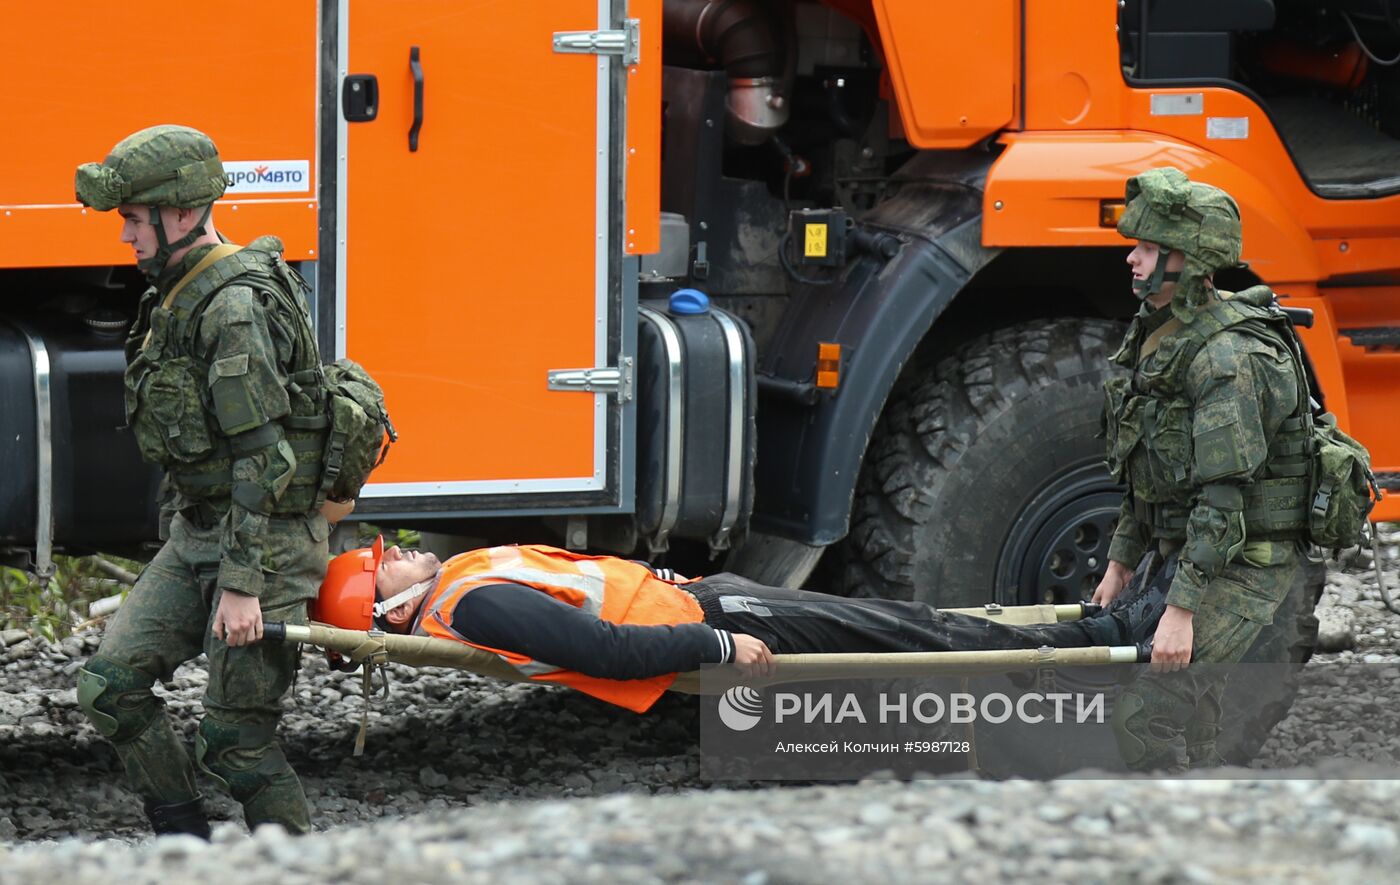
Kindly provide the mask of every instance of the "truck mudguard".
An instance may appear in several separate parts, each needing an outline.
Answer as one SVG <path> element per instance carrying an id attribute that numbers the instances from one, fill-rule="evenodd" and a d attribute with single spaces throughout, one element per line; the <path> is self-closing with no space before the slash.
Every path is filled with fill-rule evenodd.
<path id="1" fill-rule="evenodd" d="M 874 208 L 859 222 L 864 229 L 896 237 L 902 245 L 892 259 L 864 254 L 841 270 L 827 285 L 796 285 L 777 335 L 765 350 L 760 366 L 759 449 L 754 529 L 815 545 L 833 544 L 847 533 L 854 491 L 866 446 L 898 374 L 936 320 L 971 277 L 998 252 L 981 246 L 982 188 L 993 156 L 921 154 L 895 176 L 905 183 L 895 195 Z M 843 346 L 839 388 L 830 394 L 813 387 L 817 342 L 835 342 Z"/>

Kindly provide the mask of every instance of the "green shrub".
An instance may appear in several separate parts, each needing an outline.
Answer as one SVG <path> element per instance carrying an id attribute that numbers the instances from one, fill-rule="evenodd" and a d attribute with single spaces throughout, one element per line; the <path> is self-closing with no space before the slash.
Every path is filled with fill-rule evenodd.
<path id="1" fill-rule="evenodd" d="M 94 601 L 114 595 L 126 589 L 125 585 L 101 570 L 93 557 L 56 556 L 55 573 L 46 586 L 31 576 L 17 569 L 0 566 L 0 629 L 24 629 L 55 641 L 71 634 L 75 627 L 87 620 L 88 606 Z M 142 563 L 104 556 L 109 561 L 133 573 L 139 573 Z"/>

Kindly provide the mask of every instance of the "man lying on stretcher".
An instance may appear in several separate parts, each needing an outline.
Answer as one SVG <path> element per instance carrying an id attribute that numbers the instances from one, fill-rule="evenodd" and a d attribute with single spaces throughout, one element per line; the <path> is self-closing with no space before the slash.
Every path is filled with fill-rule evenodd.
<path id="1" fill-rule="evenodd" d="M 728 573 L 694 580 L 622 558 L 587 556 L 541 545 L 501 546 L 468 551 L 441 563 L 433 554 L 384 547 L 381 537 L 370 547 L 343 553 L 331 562 L 312 616 L 317 620 L 348 629 L 413 633 L 461 642 L 494 654 L 532 680 L 563 684 L 641 713 L 651 706 L 680 673 L 708 663 L 735 663 L 757 678 L 773 674 L 773 653 L 916 652 L 1139 644 L 1150 637 L 1164 610 L 1169 578 L 1127 590 L 1113 605 L 1089 618 L 1050 625 L 1014 626 L 937 610 L 926 603 L 877 599 L 848 599 L 807 591 L 768 587 Z M 1174 573 L 1174 561 L 1160 570 Z"/>

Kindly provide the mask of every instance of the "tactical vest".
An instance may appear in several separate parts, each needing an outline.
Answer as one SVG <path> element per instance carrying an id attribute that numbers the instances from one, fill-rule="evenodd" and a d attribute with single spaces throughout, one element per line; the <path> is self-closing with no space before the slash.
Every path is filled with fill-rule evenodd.
<path id="1" fill-rule="evenodd" d="M 1154 330 L 1138 323 L 1115 360 L 1133 366 L 1132 376 L 1106 382 L 1105 427 L 1108 467 L 1115 480 L 1127 485 L 1139 519 L 1152 527 L 1153 536 L 1171 541 L 1185 540 L 1187 520 L 1202 484 L 1195 475 L 1196 458 L 1192 410 L 1186 384 L 1190 363 L 1212 337 L 1228 330 L 1254 337 L 1291 355 L 1298 386 L 1298 403 L 1268 442 L 1268 453 L 1261 470 L 1243 490 L 1246 533 L 1255 540 L 1302 538 L 1307 525 L 1310 459 L 1306 380 L 1291 341 L 1294 333 L 1286 316 L 1272 305 L 1272 291 L 1260 285 L 1235 295 L 1226 292 L 1197 311 L 1192 323 L 1183 324 L 1166 314 L 1166 322 Z"/>
<path id="2" fill-rule="evenodd" d="M 516 651 L 488 647 L 468 641 L 453 629 L 453 610 L 466 593 L 479 586 L 508 583 L 527 586 L 612 623 L 635 625 L 672 625 L 701 622 L 704 616 L 696 599 L 670 581 L 660 578 L 640 563 L 608 557 L 590 557 L 538 544 L 480 549 L 457 555 L 444 564 L 437 586 L 423 605 L 415 630 L 416 634 L 451 639 L 493 653 L 530 680 L 561 684 L 639 713 L 647 710 L 675 681 L 675 674 L 632 680 L 601 679 L 536 661 Z"/>
<path id="3" fill-rule="evenodd" d="M 271 238 L 260 238 L 239 251 L 221 258 L 190 279 L 168 304 L 159 303 L 160 294 L 153 289 L 146 294 L 126 346 L 128 364 L 124 377 L 126 415 L 144 459 L 164 467 L 177 490 L 188 500 L 226 506 L 233 493 L 232 464 L 238 457 L 276 442 L 276 430 L 269 424 L 229 438 L 220 431 L 210 392 L 213 366 L 198 353 L 197 341 L 205 309 L 219 291 L 231 285 L 249 286 L 264 296 L 267 307 L 294 336 L 291 360 L 286 367 L 291 414 L 278 419 L 298 464 L 274 515 L 302 515 L 315 507 L 326 428 L 324 383 L 315 340 L 303 300 L 304 281 L 279 258 L 280 243 Z"/>

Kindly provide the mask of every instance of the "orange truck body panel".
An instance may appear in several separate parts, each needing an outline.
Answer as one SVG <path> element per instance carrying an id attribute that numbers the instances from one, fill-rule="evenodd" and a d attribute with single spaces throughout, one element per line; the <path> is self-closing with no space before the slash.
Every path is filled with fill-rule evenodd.
<path id="1" fill-rule="evenodd" d="M 63 1 L 25 6 L 22 27 L 0 27 L 0 53 L 9 77 L 6 135 L 0 139 L 0 268 L 133 264 L 130 248 L 119 243 L 116 215 L 91 212 L 76 203 L 73 186 L 74 170 L 81 162 L 98 161 L 121 138 L 142 127 L 177 121 L 211 133 L 225 160 L 233 162 L 304 161 L 309 165 L 302 181 L 282 192 L 235 194 L 219 202 L 218 225 L 234 240 L 244 242 L 267 232 L 282 237 L 290 260 L 315 259 L 317 246 L 317 5 L 248 0 L 233 15 L 228 7 L 192 5 L 171 0 L 146 0 L 137 16 L 130 6 Z M 162 22 L 158 52 L 136 34 L 150 22 Z"/>
<path id="2" fill-rule="evenodd" d="M 632 255 L 654 254 L 660 250 L 661 116 L 659 110 L 662 100 L 662 0 L 628 0 L 629 15 L 654 26 L 641 29 L 639 63 L 628 67 L 625 172 L 625 253 Z"/>
<path id="3" fill-rule="evenodd" d="M 1017 6 L 1016 0 L 988 0 L 972 3 L 949 0 L 874 0 L 873 5 L 887 69 L 894 87 L 906 138 L 920 147 L 943 149 L 968 147 L 1007 127 L 1015 117 L 1018 91 Z"/>
<path id="4" fill-rule="evenodd" d="M 376 73 L 381 100 L 377 120 L 347 124 L 344 342 L 347 354 L 362 363 L 382 384 L 402 441 L 374 477 L 374 483 L 414 483 L 421 491 L 450 490 L 451 484 L 593 478 L 596 398 L 587 394 L 549 391 L 545 382 L 550 369 L 597 366 L 594 289 L 607 261 L 598 239 L 597 144 L 598 57 L 553 53 L 551 32 L 597 28 L 597 0 L 519 5 L 508 16 L 446 0 L 418 2 L 410 19 L 394 4 L 353 0 L 349 13 L 348 71 Z M 407 148 L 413 110 L 409 52 L 418 45 L 424 74 L 425 110 L 418 151 Z"/>

